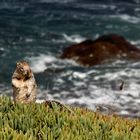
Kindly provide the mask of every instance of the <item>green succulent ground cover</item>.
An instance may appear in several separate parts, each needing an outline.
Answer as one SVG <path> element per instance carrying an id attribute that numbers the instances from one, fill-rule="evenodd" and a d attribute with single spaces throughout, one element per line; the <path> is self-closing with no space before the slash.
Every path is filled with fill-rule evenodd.
<path id="1" fill-rule="evenodd" d="M 45 103 L 39 104 L 27 104 L 29 105 L 18 104 L 14 105 L 9 97 L 0 97 L 0 140 L 140 140 L 140 120 L 132 120 L 115 116 L 107 116 L 96 113 L 85 109 L 77 108 L 71 108 L 74 112 L 74 114 L 70 112 L 66 109 L 55 103 L 53 103 L 50 105 L 46 105 Z"/>

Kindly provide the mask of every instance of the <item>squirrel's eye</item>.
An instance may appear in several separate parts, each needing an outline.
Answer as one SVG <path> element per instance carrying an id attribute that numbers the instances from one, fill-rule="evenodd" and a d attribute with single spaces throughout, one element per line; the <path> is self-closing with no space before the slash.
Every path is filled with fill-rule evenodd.
<path id="1" fill-rule="evenodd" d="M 20 71 L 24 71 L 24 69 L 22 68 L 20 68 Z"/>

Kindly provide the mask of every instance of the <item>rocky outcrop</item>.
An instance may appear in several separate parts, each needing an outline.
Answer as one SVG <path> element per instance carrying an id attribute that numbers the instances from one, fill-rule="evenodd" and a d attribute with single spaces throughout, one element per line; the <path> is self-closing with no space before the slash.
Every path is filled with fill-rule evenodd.
<path id="1" fill-rule="evenodd" d="M 87 66 L 91 66 L 99 64 L 103 64 L 103 63 L 112 61 L 117 59 L 138 60 L 140 59 L 140 49 L 139 49 L 130 43 L 123 37 L 116 34 L 107 34 L 109 35 L 104 35 L 100 37 L 95 40 L 87 40 L 78 44 L 74 45 L 71 46 L 65 49 L 64 50 L 61 56 L 62 59 L 72 59 L 81 64 Z"/>

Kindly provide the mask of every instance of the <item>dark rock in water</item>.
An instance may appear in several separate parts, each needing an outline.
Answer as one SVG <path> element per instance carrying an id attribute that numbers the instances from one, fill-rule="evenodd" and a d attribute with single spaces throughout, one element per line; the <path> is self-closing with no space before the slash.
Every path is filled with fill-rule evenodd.
<path id="1" fill-rule="evenodd" d="M 106 62 L 111 62 L 114 60 L 118 59 L 125 60 L 123 59 L 130 60 L 140 60 L 140 49 L 139 49 L 130 43 L 123 37 L 116 34 L 107 34 L 109 35 L 104 35 L 100 37 L 95 40 L 87 40 L 75 45 L 73 45 L 65 49 L 64 50 L 61 56 L 62 59 L 72 59 L 81 64 L 87 66 L 91 66 L 100 64 L 104 64 Z"/>

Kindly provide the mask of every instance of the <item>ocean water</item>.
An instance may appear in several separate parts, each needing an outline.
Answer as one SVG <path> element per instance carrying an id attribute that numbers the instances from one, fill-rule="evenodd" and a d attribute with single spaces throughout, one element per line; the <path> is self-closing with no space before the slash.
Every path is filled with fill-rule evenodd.
<path id="1" fill-rule="evenodd" d="M 23 0 L 22 2 L 18 0 L 1 0 L 0 5 L 0 94 L 12 97 L 11 78 L 17 61 L 23 59 L 28 61 L 35 75 L 39 87 L 37 101 L 40 102 L 47 98 L 60 100 L 61 102 L 75 106 L 79 106 L 86 107 L 93 110 L 97 110 L 108 114 L 113 113 L 124 116 L 135 117 L 140 117 L 140 62 L 129 62 L 116 60 L 114 63 L 96 66 L 88 68 L 83 67 L 70 60 L 62 60 L 59 58 L 64 48 L 87 39 L 95 39 L 99 36 L 109 33 L 115 33 L 123 36 L 130 42 L 140 48 L 140 0 L 99 0 L 101 1 L 91 0 Z M 122 91 L 118 90 L 122 80 L 124 83 L 124 87 Z"/>

